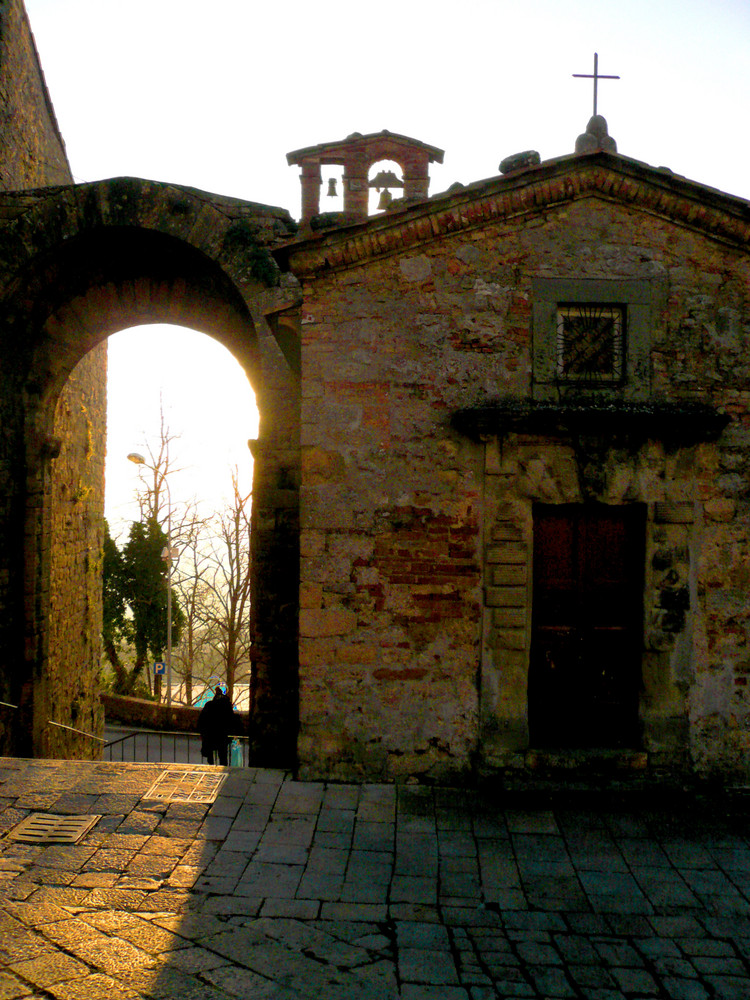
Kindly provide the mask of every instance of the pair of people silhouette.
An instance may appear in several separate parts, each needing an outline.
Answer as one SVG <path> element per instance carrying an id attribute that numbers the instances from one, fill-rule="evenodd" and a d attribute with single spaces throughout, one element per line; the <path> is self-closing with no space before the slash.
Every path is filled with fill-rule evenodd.
<path id="1" fill-rule="evenodd" d="M 222 685 L 217 685 L 213 698 L 206 703 L 201 710 L 198 721 L 198 729 L 201 736 L 201 755 L 206 758 L 209 765 L 213 765 L 217 756 L 219 765 L 228 766 L 228 754 L 229 738 L 236 725 L 236 719 L 231 700 Z"/>

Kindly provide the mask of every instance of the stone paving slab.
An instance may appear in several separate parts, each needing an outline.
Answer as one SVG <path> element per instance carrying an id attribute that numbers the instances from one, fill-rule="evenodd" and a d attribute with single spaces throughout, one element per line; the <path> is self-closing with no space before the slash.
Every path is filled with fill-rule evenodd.
<path id="1" fill-rule="evenodd" d="M 246 1000 L 500 1000 L 506 998 L 605 1000 L 748 1000 L 750 996 L 750 824 L 742 797 L 655 799 L 603 796 L 538 802 L 463 789 L 297 782 L 281 771 L 184 767 L 169 765 L 171 788 L 219 775 L 225 778 L 213 802 L 177 801 L 147 795 L 161 773 L 159 765 L 0 760 L 0 1000 L 137 1000 Z M 13 842 L 7 832 L 32 812 L 102 817 L 75 845 Z"/>

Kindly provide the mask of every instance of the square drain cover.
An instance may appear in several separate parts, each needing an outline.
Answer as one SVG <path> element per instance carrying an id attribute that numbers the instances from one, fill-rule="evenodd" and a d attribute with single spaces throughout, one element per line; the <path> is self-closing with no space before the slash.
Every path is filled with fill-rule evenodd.
<path id="1" fill-rule="evenodd" d="M 213 803 L 228 774 L 212 774 L 201 771 L 186 771 L 166 770 L 157 779 L 143 798 L 174 802 L 186 802 Z"/>
<path id="2" fill-rule="evenodd" d="M 71 844 L 75 843 L 97 823 L 101 815 L 86 815 L 80 816 L 45 814 L 38 813 L 29 816 L 8 832 L 8 838 L 13 840 L 30 843 Z"/>

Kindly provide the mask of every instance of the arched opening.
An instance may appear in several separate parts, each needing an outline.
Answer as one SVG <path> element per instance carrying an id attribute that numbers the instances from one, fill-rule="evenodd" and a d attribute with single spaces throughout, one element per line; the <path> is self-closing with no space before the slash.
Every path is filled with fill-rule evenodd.
<path id="1" fill-rule="evenodd" d="M 161 325 L 130 328 L 108 339 L 107 450 L 105 473 L 105 515 L 110 538 L 105 539 L 103 633 L 103 687 L 113 693 L 156 697 L 169 705 L 198 703 L 209 685 L 225 683 L 237 710 L 248 711 L 251 680 L 250 577 L 249 538 L 253 460 L 247 442 L 258 437 L 258 410 L 247 377 L 230 352 L 214 339 L 185 327 Z M 149 561 L 143 530 L 155 518 L 165 546 L 171 555 L 160 562 Z M 133 617 L 133 606 L 145 598 L 161 607 L 156 612 Z M 135 647 L 146 642 L 151 655 L 143 662 Z M 134 469 L 132 454 L 140 454 L 145 462 Z M 173 625 L 172 641 L 167 640 L 167 621 Z M 149 597 L 149 583 L 160 588 Z"/>
<path id="2" fill-rule="evenodd" d="M 6 752 L 27 755 L 82 756 L 85 750 L 64 732 L 49 733 L 49 719 L 66 718 L 82 729 L 95 732 L 101 721 L 92 679 L 99 666 L 100 595 L 103 528 L 104 410 L 105 339 L 112 334 L 143 324 L 168 322 L 208 334 L 233 354 L 257 396 L 261 417 L 254 454 L 256 528 L 251 535 L 254 571 L 252 612 L 258 670 L 257 737 L 269 760 L 288 762 L 293 755 L 296 730 L 296 574 L 278 572 L 298 551 L 298 386 L 269 320 L 275 304 L 254 276 L 258 256 L 253 241 L 216 239 L 216 258 L 176 237 L 135 226 L 93 226 L 35 255 L 6 297 L 2 339 L 9 359 L 6 388 L 14 394 L 6 452 L 21 481 L 7 496 L 17 529 L 0 568 L 0 586 L 11 596 L 13 580 L 22 581 L 22 596 L 8 599 L 9 612 L 0 642 L 4 648 L 3 695 L 20 706 L 13 724 L 0 733 Z M 278 517 L 277 486 L 284 480 L 286 517 Z M 274 679 L 274 659 L 283 664 L 279 686 Z M 274 635 L 285 649 L 274 651 Z"/>
<path id="3" fill-rule="evenodd" d="M 392 201 L 403 197 L 404 179 L 404 171 L 401 165 L 393 160 L 379 160 L 372 164 L 368 172 L 369 200 L 368 210 L 370 215 L 386 211 Z"/>
<path id="4" fill-rule="evenodd" d="M 321 168 L 320 213 L 344 212 L 344 178 L 342 164 L 323 164 Z"/>

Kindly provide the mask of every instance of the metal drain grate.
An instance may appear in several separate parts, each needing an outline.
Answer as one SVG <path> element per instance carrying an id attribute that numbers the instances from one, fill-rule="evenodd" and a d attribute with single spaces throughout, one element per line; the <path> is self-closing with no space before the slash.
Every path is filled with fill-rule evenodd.
<path id="1" fill-rule="evenodd" d="M 227 776 L 226 774 L 212 774 L 201 771 L 168 771 L 162 773 L 145 795 L 144 799 L 154 799 L 163 801 L 209 803 L 214 801 Z"/>
<path id="2" fill-rule="evenodd" d="M 8 838 L 17 841 L 32 843 L 71 844 L 75 843 L 90 830 L 101 817 L 100 815 L 88 815 L 78 816 L 45 814 L 37 813 L 29 816 L 8 832 Z"/>

